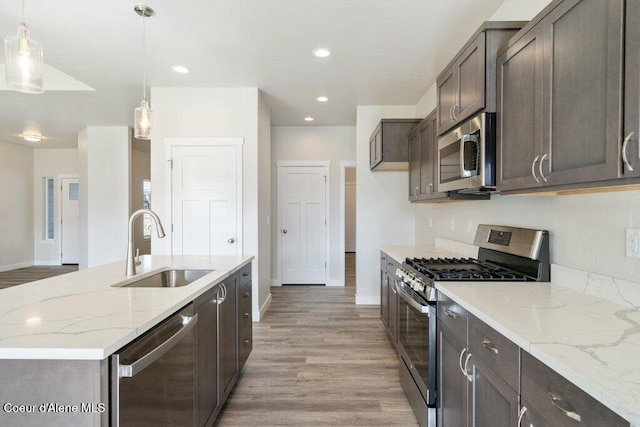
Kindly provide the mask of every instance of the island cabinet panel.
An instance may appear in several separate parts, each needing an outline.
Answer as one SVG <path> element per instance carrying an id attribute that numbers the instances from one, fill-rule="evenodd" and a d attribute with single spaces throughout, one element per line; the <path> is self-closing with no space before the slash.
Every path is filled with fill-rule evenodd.
<path id="1" fill-rule="evenodd" d="M 220 289 L 217 285 L 198 298 L 194 304 L 199 320 L 197 326 L 197 355 L 196 359 L 197 379 L 197 426 L 205 425 L 218 405 L 217 373 L 218 361 L 217 350 L 218 328 L 218 300 Z"/>
<path id="2" fill-rule="evenodd" d="M 461 357 L 466 348 L 466 344 L 448 328 L 439 322 L 438 329 L 438 359 L 439 363 L 438 372 L 437 426 L 442 427 L 456 426 L 463 427 L 467 426 L 468 418 L 468 394 L 469 382 L 460 365 Z"/>
<path id="3" fill-rule="evenodd" d="M 237 296 L 238 304 L 238 329 L 239 333 L 238 346 L 238 371 L 242 371 L 248 357 L 252 349 L 252 292 L 251 265 L 249 265 L 238 272 L 238 292 Z"/>
<path id="4" fill-rule="evenodd" d="M 6 427 L 41 426 L 63 427 L 68 426 L 109 426 L 109 373 L 108 360 L 2 360 L 0 364 L 0 426 Z M 30 412 L 17 412 L 21 404 Z"/>
<path id="5" fill-rule="evenodd" d="M 220 396 L 220 401 L 224 402 L 232 389 L 238 376 L 238 360 L 237 356 L 238 352 L 237 305 L 237 280 L 236 275 L 224 280 L 221 285 L 223 289 L 223 294 L 218 306 L 219 314 L 219 328 L 218 351 L 219 362 L 218 379 L 218 392 Z"/>
<path id="6" fill-rule="evenodd" d="M 562 427 L 586 426 L 629 427 L 629 423 L 616 414 L 528 353 L 522 351 L 522 374 L 521 395 L 524 414 L 522 425 L 526 425 Z"/>
<path id="7" fill-rule="evenodd" d="M 526 190 L 539 191 L 551 188 L 564 189 L 584 187 L 591 183 L 598 187 L 598 182 L 615 180 L 620 176 L 621 166 L 622 125 L 624 4 L 622 0 L 566 0 L 553 2 L 519 34 L 511 40 L 509 47 L 498 59 L 498 178 L 497 186 L 499 191 Z"/>

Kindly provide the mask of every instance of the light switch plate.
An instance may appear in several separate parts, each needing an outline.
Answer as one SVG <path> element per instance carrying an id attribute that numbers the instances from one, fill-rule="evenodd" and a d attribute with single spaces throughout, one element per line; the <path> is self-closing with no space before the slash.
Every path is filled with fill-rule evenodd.
<path id="1" fill-rule="evenodd" d="M 640 258 L 640 230 L 636 229 L 626 229 L 626 246 L 625 244 L 626 251 L 626 256 L 633 258 Z"/>

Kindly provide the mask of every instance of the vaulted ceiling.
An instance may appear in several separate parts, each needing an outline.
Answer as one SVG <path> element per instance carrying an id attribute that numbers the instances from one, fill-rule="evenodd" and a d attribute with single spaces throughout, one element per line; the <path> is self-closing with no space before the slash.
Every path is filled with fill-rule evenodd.
<path id="1" fill-rule="evenodd" d="M 314 116 L 313 125 L 355 125 L 356 105 L 415 104 L 434 81 L 436 76 L 482 21 L 489 19 L 503 0 L 149 0 L 143 3 L 155 9 L 155 15 L 147 20 L 147 87 L 257 87 L 261 89 L 271 110 L 273 125 L 309 125 L 303 117 Z M 137 0 L 26 0 L 26 21 L 33 39 L 43 44 L 45 63 L 45 94 L 30 95 L 9 91 L 0 82 L 0 141 L 23 144 L 19 134 L 32 131 L 45 134 L 47 147 L 76 147 L 77 131 L 89 126 L 133 126 L 133 109 L 139 104 L 142 94 L 142 19 L 132 10 Z M 0 33 L 3 37 L 14 34 L 21 19 L 21 0 L 1 0 L 0 5 Z M 310 54 L 317 47 L 327 47 L 334 53 L 324 60 Z M 192 71 L 182 76 L 171 69 L 179 63 Z M 315 99 L 322 95 L 330 99 L 321 104 Z"/>

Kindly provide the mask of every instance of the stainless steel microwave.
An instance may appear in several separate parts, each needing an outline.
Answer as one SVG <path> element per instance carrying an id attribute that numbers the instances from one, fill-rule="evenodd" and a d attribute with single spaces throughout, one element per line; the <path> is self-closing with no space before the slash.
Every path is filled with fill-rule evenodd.
<path id="1" fill-rule="evenodd" d="M 436 165 L 437 183 L 436 192 L 456 191 L 469 194 L 482 194 L 495 191 L 495 169 L 496 157 L 495 152 L 496 136 L 496 113 L 481 113 L 439 138 L 438 143 L 438 152 Z"/>

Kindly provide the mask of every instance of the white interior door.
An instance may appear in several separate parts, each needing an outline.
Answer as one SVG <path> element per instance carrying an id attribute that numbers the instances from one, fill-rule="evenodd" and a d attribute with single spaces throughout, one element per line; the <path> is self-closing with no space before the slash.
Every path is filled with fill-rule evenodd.
<path id="1" fill-rule="evenodd" d="M 79 233 L 80 229 L 79 224 L 79 182 L 78 178 L 61 178 L 61 185 L 62 190 L 61 195 L 61 260 L 62 264 L 79 264 Z"/>
<path id="2" fill-rule="evenodd" d="M 240 234 L 238 216 L 238 205 L 237 150 L 241 148 L 230 146 L 173 146 L 172 151 L 172 220 L 173 224 L 172 247 L 172 255 L 236 255 L 241 253 Z"/>
<path id="3" fill-rule="evenodd" d="M 326 284 L 326 180 L 328 173 L 327 166 L 279 166 L 278 173 L 281 251 L 281 264 L 282 284 Z"/>

